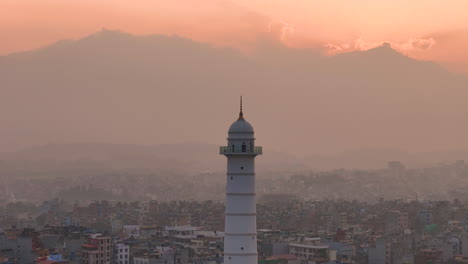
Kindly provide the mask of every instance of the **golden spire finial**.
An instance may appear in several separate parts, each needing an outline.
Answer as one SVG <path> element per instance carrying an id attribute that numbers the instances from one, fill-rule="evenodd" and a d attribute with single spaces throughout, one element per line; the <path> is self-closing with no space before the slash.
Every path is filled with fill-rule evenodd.
<path id="1" fill-rule="evenodd" d="M 242 106 L 243 108 L 242 101 L 242 96 L 240 96 L 240 108 L 239 119 L 243 119 L 243 112 L 242 109 L 243 111 Z"/>

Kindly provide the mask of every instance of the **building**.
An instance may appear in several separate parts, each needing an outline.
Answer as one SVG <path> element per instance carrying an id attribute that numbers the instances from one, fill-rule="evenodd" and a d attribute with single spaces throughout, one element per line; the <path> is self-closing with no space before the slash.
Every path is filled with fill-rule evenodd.
<path id="1" fill-rule="evenodd" d="M 418 220 L 420 224 L 425 225 L 429 225 L 433 224 L 433 215 L 431 211 L 427 210 L 420 210 L 418 214 Z"/>
<path id="2" fill-rule="evenodd" d="M 320 237 L 300 237 L 299 242 L 289 243 L 289 254 L 295 255 L 299 261 L 299 263 L 312 263 L 321 264 L 336 260 L 336 250 L 331 250 L 329 245 L 322 243 Z"/>
<path id="3" fill-rule="evenodd" d="M 441 246 L 442 253 L 442 257 L 443 261 L 448 262 L 452 260 L 456 256 L 462 255 L 461 254 L 461 248 L 462 250 L 461 244 L 461 240 L 457 237 L 449 237 L 444 240 L 444 241 Z"/>
<path id="4" fill-rule="evenodd" d="M 175 250 L 171 248 L 167 247 L 157 247 L 154 251 L 147 253 L 139 254 L 133 257 L 133 263 L 136 264 L 174 264 L 176 260 Z M 179 258 L 176 263 L 184 263 L 186 262 L 181 262 Z"/>
<path id="5" fill-rule="evenodd" d="M 431 248 L 427 249 L 422 249 L 415 257 L 415 264 L 437 264 L 442 263 L 442 250 Z"/>
<path id="6" fill-rule="evenodd" d="M 456 264 L 464 264 L 468 263 L 468 256 L 464 255 L 458 255 L 460 256 L 455 256 L 454 259 L 453 263 Z"/>
<path id="7" fill-rule="evenodd" d="M 388 211 L 386 215 L 385 220 L 386 232 L 389 234 L 396 234 L 400 233 L 400 234 L 405 230 L 409 228 L 408 212 L 396 211 Z"/>
<path id="8" fill-rule="evenodd" d="M 130 246 L 123 243 L 117 243 L 115 246 L 115 259 L 114 263 L 117 264 L 130 264 Z"/>
<path id="9" fill-rule="evenodd" d="M 176 226 L 172 227 L 166 227 L 165 230 L 167 233 L 171 241 L 178 243 L 190 243 L 191 240 L 197 238 L 197 234 L 196 236 L 195 232 L 197 229 L 197 227 L 187 226 Z"/>
<path id="10" fill-rule="evenodd" d="M 140 226 L 138 225 L 123 225 L 123 230 L 124 238 L 128 239 L 129 238 L 140 238 Z"/>
<path id="11" fill-rule="evenodd" d="M 27 235 L 18 234 L 19 230 L 15 229 L 7 230 L 6 229 L 6 233 L 0 233 L 0 256 L 6 259 L 11 259 L 14 263 L 21 264 L 25 264 L 32 263 L 36 257 L 36 253 L 33 249 L 33 241 L 31 236 Z"/>
<path id="12" fill-rule="evenodd" d="M 70 262 L 68 261 L 63 259 L 62 255 L 58 253 L 51 253 L 49 256 L 36 259 L 35 264 L 67 264 Z"/>
<path id="13" fill-rule="evenodd" d="M 297 262 L 297 258 L 295 255 L 289 254 L 286 254 L 282 255 L 274 255 L 270 257 L 266 258 L 268 259 L 266 260 L 277 261 L 276 263 L 281 264 L 296 264 Z"/>
<path id="14" fill-rule="evenodd" d="M 110 264 L 113 256 L 113 251 L 112 247 L 111 238 L 107 236 L 102 236 L 98 234 L 89 237 L 87 241 L 82 245 L 81 258 L 81 264 Z"/>
<path id="15" fill-rule="evenodd" d="M 391 264 L 390 244 L 386 239 L 382 238 L 377 238 L 374 245 L 368 249 L 368 264 Z"/>
<path id="16" fill-rule="evenodd" d="M 153 253 L 149 254 L 145 254 L 140 256 L 135 256 L 134 259 L 133 263 L 136 264 L 167 264 L 168 262 L 167 263 L 168 260 L 162 257 L 161 254 L 157 253 Z"/>
<path id="17" fill-rule="evenodd" d="M 227 156 L 227 174 L 225 220 L 224 255 L 224 264 L 257 264 L 258 255 L 257 250 L 256 211 L 255 172 L 255 156 L 262 154 L 262 148 L 254 146 L 254 129 L 244 118 L 242 110 L 242 97 L 241 104 L 238 120 L 231 125 L 228 132 L 228 145 L 220 147 L 220 154 Z"/>
<path id="18" fill-rule="evenodd" d="M 330 250 L 332 250 L 336 251 L 337 260 L 341 263 L 348 263 L 353 260 L 356 256 L 356 245 L 353 244 L 355 243 L 349 242 L 336 242 L 330 244 Z"/>

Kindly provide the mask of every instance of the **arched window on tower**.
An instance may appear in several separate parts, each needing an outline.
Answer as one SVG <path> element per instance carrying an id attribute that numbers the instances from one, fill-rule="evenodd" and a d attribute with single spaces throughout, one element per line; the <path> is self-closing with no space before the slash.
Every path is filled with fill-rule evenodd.
<path id="1" fill-rule="evenodd" d="M 241 150 L 242 152 L 246 152 L 247 151 L 246 148 L 246 144 L 244 141 L 242 144 L 242 149 Z"/>
<path id="2" fill-rule="evenodd" d="M 254 150 L 253 142 L 250 142 L 250 151 L 253 152 Z"/>
<path id="3" fill-rule="evenodd" d="M 233 143 L 231 147 L 231 152 L 235 152 L 235 146 Z"/>

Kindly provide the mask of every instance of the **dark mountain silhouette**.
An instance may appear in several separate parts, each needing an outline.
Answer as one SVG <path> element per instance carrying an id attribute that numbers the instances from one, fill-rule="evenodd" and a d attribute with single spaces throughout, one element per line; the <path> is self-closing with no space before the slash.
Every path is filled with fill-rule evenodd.
<path id="1" fill-rule="evenodd" d="M 468 106 L 465 102 L 468 95 L 468 78 L 450 73 L 435 63 L 418 61 L 404 56 L 385 45 L 371 50 L 328 57 L 320 56 L 316 50 L 289 49 L 276 43 L 265 43 L 255 55 L 245 55 L 233 49 L 215 47 L 175 36 L 134 36 L 119 32 L 105 30 L 82 39 L 62 41 L 42 49 L 0 57 L 0 75 L 2 95 L 0 99 L 0 148 L 6 151 L 48 143 L 57 144 L 87 142 L 134 144 L 154 144 L 199 141 L 223 145 L 229 124 L 236 119 L 239 95 L 244 94 L 246 118 L 254 125 L 259 144 L 278 151 L 314 157 L 318 155 L 334 155 L 350 149 L 374 148 L 395 149 L 413 152 L 422 152 L 468 148 Z"/>

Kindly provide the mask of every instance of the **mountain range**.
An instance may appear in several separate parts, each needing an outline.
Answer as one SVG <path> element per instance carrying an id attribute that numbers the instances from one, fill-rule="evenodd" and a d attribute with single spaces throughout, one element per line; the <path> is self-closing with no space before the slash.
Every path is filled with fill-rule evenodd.
<path id="1" fill-rule="evenodd" d="M 245 115 L 255 128 L 258 144 L 277 153 L 290 153 L 301 158 L 293 164 L 310 164 L 314 167 L 367 166 L 382 166 L 379 157 L 371 157 L 365 165 L 358 162 L 336 162 L 321 166 L 319 157 L 340 156 L 344 153 L 361 152 L 369 149 L 390 150 L 396 153 L 420 153 L 419 160 L 423 160 L 425 153 L 465 153 L 462 149 L 468 149 L 468 122 L 468 77 L 451 73 L 435 63 L 415 60 L 396 52 L 388 44 L 369 50 L 326 57 L 312 49 L 292 49 L 276 43 L 266 43 L 251 55 L 233 49 L 218 47 L 175 36 L 156 35 L 148 36 L 136 36 L 116 31 L 104 30 L 82 39 L 61 41 L 41 49 L 0 57 L 0 123 L 0 151 L 7 152 L 44 144 L 57 145 L 81 143 L 92 144 L 156 145 L 189 142 L 207 142 L 214 145 L 222 145 L 225 141 L 228 127 L 237 117 L 239 95 L 243 95 Z M 450 156 L 459 159 L 465 158 L 464 154 Z M 442 162 L 448 156 L 439 155 Z"/>

